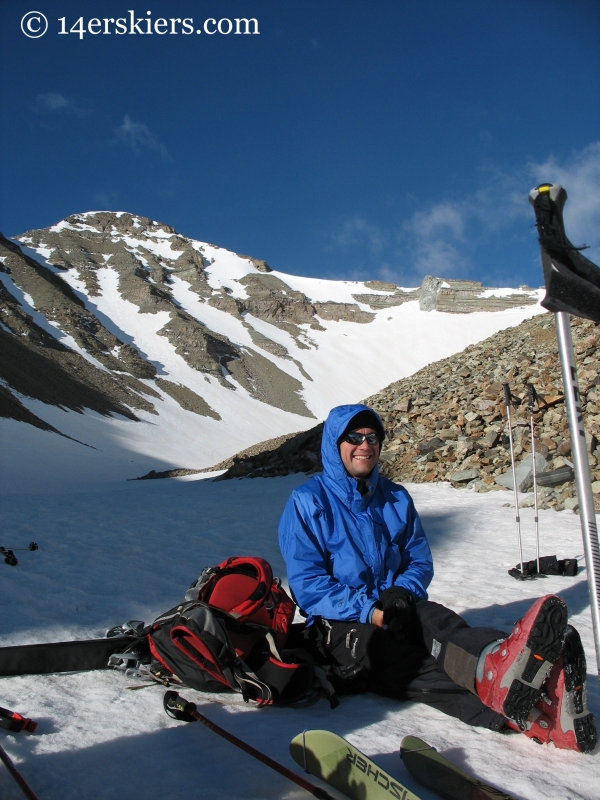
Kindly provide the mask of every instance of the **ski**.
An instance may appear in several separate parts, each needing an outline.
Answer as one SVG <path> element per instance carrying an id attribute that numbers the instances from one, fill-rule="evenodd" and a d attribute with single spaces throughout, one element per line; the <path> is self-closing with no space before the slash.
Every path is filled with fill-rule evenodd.
<path id="1" fill-rule="evenodd" d="M 108 668 L 109 656 L 144 647 L 146 638 L 123 634 L 108 638 L 22 645 L 0 647 L 0 676 L 16 676 L 30 674 L 47 674 L 74 671 L 88 671 Z"/>
<path id="2" fill-rule="evenodd" d="M 418 796 L 382 769 L 346 740 L 334 733 L 323 730 L 307 730 L 295 737 L 290 744 L 290 752 L 295 761 L 307 772 L 321 779 L 353 800 L 389 800 L 394 797 L 398 800 L 421 800 Z"/>
<path id="3" fill-rule="evenodd" d="M 484 783 L 477 778 L 462 771 L 420 738 L 413 736 L 405 736 L 401 743 L 400 756 L 409 772 L 424 786 L 434 791 L 447 800 L 513 800 L 515 799 L 501 790 Z"/>

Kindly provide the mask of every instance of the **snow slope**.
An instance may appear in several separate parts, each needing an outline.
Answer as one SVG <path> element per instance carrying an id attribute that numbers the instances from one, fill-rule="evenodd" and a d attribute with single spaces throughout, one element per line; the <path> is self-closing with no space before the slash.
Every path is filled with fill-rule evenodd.
<path id="1" fill-rule="evenodd" d="M 469 315 L 467 326 L 462 315 L 420 311 L 416 302 L 380 312 L 372 323 L 364 325 L 343 321 L 321 321 L 329 335 L 323 336 L 318 348 L 303 356 L 305 368 L 314 380 L 304 382 L 304 397 L 318 419 L 302 417 L 257 401 L 241 388 L 234 392 L 205 377 L 182 360 L 164 337 L 152 336 L 151 325 L 159 324 L 155 315 L 130 315 L 128 328 L 139 347 L 169 366 L 168 378 L 196 390 L 222 417 L 219 421 L 184 410 L 164 392 L 158 416 L 136 409 L 140 422 L 136 424 L 120 416 L 108 418 L 87 410 L 83 415 L 24 397 L 21 402 L 40 418 L 84 445 L 74 443 L 62 446 L 73 452 L 68 463 L 78 462 L 72 478 L 77 482 L 85 481 L 87 476 L 107 471 L 120 480 L 137 477 L 153 469 L 160 471 L 173 468 L 203 468 L 211 466 L 252 444 L 287 433 L 310 428 L 335 405 L 358 401 L 398 379 L 410 375 L 425 365 L 460 351 L 470 344 L 483 340 L 501 328 L 515 325 L 535 313 L 543 312 L 540 306 L 494 313 L 478 312 Z M 55 434 L 45 434 L 24 425 L 0 418 L 0 441 L 11 450 L 31 446 L 30 460 L 39 460 L 47 450 L 46 441 Z M 30 480 L 30 469 L 23 460 L 0 465 L 0 474 L 27 492 Z M 127 301 L 104 297 L 98 304 L 111 319 L 119 319 L 118 308 Z M 35 473 L 47 480 L 54 480 L 50 458 L 46 468 Z M 262 321 L 262 328 L 273 328 L 271 338 L 285 338 L 286 333 Z M 235 321 L 230 315 L 211 309 L 225 318 L 227 323 Z"/>
<path id="2" fill-rule="evenodd" d="M 152 402 L 158 414 L 136 409 L 139 423 L 120 417 L 106 417 L 86 411 L 83 415 L 22 396 L 21 402 L 38 417 L 82 444 L 60 445 L 71 453 L 64 466 L 80 486 L 89 474 L 111 474 L 117 481 L 155 470 L 208 467 L 257 442 L 311 427 L 336 404 L 355 402 L 434 361 L 453 354 L 497 332 L 544 311 L 539 304 L 543 291 L 500 290 L 530 302 L 537 294 L 539 303 L 492 312 L 482 311 L 465 314 L 420 311 L 418 301 L 376 310 L 354 298 L 393 295 L 360 282 L 321 280 L 270 271 L 253 260 L 218 247 L 180 236 L 148 220 L 145 229 L 136 216 L 126 233 L 113 226 L 107 243 L 100 235 L 99 228 L 89 224 L 100 212 L 88 212 L 12 241 L 54 274 L 58 273 L 107 330 L 155 366 L 160 377 L 191 389 L 222 417 L 218 420 L 185 410 L 151 379 L 140 379 L 161 396 Z M 159 269 L 169 276 L 162 288 L 173 301 L 159 307 L 183 310 L 211 332 L 226 337 L 239 352 L 256 352 L 283 373 L 298 381 L 300 397 L 313 418 L 263 402 L 227 374 L 224 382 L 191 366 L 166 335 L 156 335 L 169 322 L 170 310 L 144 311 L 122 294 L 113 250 L 125 247 L 128 255 L 136 259 L 148 289 Z M 281 295 L 301 292 L 310 303 L 351 304 L 354 309 L 374 315 L 370 323 L 314 317 L 315 327 L 305 322 L 279 325 L 245 312 L 237 315 L 207 302 L 216 298 L 244 301 L 253 289 L 247 280 L 274 280 Z M 51 458 L 44 461 L 49 437 L 13 429 L 12 423 L 0 418 L 0 434 L 10 452 L 26 447 L 29 461 L 43 460 L 36 474 L 54 482 Z M 59 327 L 59 322 L 47 322 L 35 307 L 32 297 L 14 285 L 10 275 L 1 272 L 0 279 L 41 327 L 100 367 L 104 368 Z M 177 266 L 182 247 L 203 263 L 202 278 L 208 284 L 208 296 L 182 277 L 191 273 Z M 4 475 L 11 485 L 29 491 L 30 471 L 18 472 L 25 460 L 19 460 Z M 68 266 L 60 270 L 48 261 L 55 248 L 65 248 L 57 262 Z M 257 349 L 256 336 L 270 340 L 271 350 Z M 82 242 L 91 248 L 107 247 L 94 253 L 81 250 Z M 90 269 L 99 291 L 90 292 Z M 106 215 L 115 223 L 126 212 Z"/>
<path id="3" fill-rule="evenodd" d="M 102 479 L 73 493 L 66 479 L 49 491 L 39 481 L 27 498 L 3 485 L 2 545 L 17 547 L 36 539 L 39 551 L 18 553 L 21 563 L 13 568 L 0 563 L 0 630 L 3 645 L 99 636 L 108 627 L 134 618 L 148 621 L 175 604 L 202 568 L 235 553 L 263 555 L 273 563 L 275 574 L 284 575 L 276 537 L 277 520 L 290 490 L 306 478 L 299 474 L 282 478 L 218 482 L 176 479 L 118 484 Z M 38 720 L 38 732 L 31 736 L 0 731 L 0 741 L 43 800 L 110 799 L 132 795 L 148 800 L 188 800 L 191 796 L 217 800 L 300 799 L 308 795 L 202 726 L 174 722 L 162 712 L 162 687 L 128 691 L 129 681 L 120 674 L 107 672 L 0 678 L 0 704 Z M 308 709 L 257 709 L 216 703 L 191 690 L 185 692 L 210 719 L 296 771 L 287 743 L 304 728 L 328 728 L 349 739 L 425 800 L 434 800 L 434 795 L 416 785 L 397 756 L 401 738 L 408 733 L 422 737 L 460 766 L 505 790 L 518 800 L 595 800 L 600 782 L 600 747 L 590 756 L 538 745 L 518 734 L 506 736 L 469 727 L 428 707 L 366 695 L 344 698 L 334 712 L 323 699 Z M 436 572 L 429 596 L 463 614 L 471 624 L 490 624 L 507 630 L 540 593 L 558 592 L 566 601 L 587 650 L 589 705 L 600 719 L 600 702 L 584 570 L 576 578 L 550 577 L 536 582 L 516 583 L 506 572 L 518 560 L 511 493 L 473 494 L 444 484 L 410 486 L 433 548 Z M 570 557 L 582 554 L 579 518 L 571 512 L 540 511 L 541 553 Z M 525 557 L 534 557 L 532 509 L 522 509 Z M 6 771 L 0 767 L 0 796 L 5 800 L 22 797 Z"/>

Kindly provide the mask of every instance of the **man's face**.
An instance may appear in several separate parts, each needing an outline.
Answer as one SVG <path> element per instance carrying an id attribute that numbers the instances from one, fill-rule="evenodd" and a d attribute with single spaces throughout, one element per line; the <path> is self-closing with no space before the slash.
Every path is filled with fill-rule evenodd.
<path id="1" fill-rule="evenodd" d="M 339 450 L 342 462 L 349 475 L 355 478 L 364 478 L 368 477 L 376 465 L 379 457 L 380 449 L 380 444 L 371 445 L 365 440 L 359 445 L 354 445 L 346 441 L 342 440 L 339 446 Z M 373 428 L 367 427 L 362 427 L 352 431 L 362 434 L 378 433 Z"/>

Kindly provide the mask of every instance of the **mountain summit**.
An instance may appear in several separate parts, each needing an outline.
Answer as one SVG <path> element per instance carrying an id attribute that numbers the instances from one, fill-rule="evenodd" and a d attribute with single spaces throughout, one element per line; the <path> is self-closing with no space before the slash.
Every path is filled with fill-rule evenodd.
<path id="1" fill-rule="evenodd" d="M 540 312 L 538 290 L 485 289 L 480 283 L 427 277 L 417 290 L 388 283 L 321 280 L 279 273 L 260 260 L 182 236 L 171 226 L 125 212 L 96 211 L 73 215 L 51 227 L 27 232 L 11 240 L 0 236 L 0 416 L 64 435 L 123 460 L 130 476 L 144 468 L 206 467 L 258 441 L 310 427 L 334 405 L 357 400 L 418 369 Z"/>

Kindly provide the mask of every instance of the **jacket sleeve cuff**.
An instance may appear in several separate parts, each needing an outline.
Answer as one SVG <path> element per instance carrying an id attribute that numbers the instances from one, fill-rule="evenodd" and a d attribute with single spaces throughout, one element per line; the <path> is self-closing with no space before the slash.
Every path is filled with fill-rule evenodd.
<path id="1" fill-rule="evenodd" d="M 371 623 L 374 610 L 375 610 L 377 601 L 375 601 L 370 605 L 366 603 L 361 611 L 359 621 L 365 623 Z"/>

